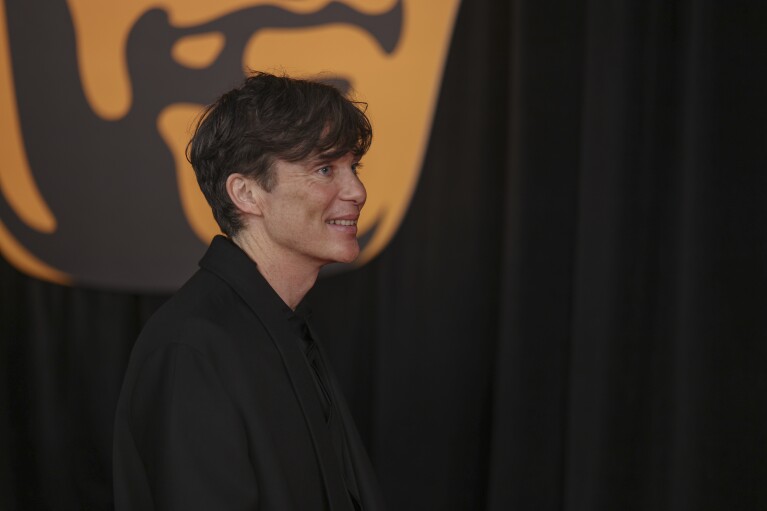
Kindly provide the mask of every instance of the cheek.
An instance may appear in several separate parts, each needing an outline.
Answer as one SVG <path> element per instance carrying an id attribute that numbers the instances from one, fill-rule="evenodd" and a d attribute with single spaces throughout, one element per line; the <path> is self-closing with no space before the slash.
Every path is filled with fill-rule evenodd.
<path id="1" fill-rule="evenodd" d="M 324 220 L 325 214 L 332 210 L 332 208 L 336 194 L 334 189 L 316 187 L 298 199 L 307 216 L 316 217 Z"/>
<path id="2" fill-rule="evenodd" d="M 314 183 L 302 188 L 291 190 L 290 193 L 285 193 L 280 199 L 274 203 L 278 211 L 274 211 L 283 227 L 292 231 L 298 231 L 306 229 L 316 229 L 319 224 L 324 224 L 325 217 L 331 212 L 337 192 L 333 186 L 324 186 Z"/>

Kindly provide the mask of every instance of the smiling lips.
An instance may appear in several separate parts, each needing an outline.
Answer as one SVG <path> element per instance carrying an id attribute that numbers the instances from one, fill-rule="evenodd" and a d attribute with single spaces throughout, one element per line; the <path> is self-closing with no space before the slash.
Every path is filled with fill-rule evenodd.
<path id="1" fill-rule="evenodd" d="M 333 230 L 345 233 L 348 235 L 356 236 L 357 232 L 357 224 L 358 218 L 350 215 L 346 218 L 337 218 L 326 221 L 326 224 L 330 226 Z"/>
<path id="2" fill-rule="evenodd" d="M 335 219 L 333 220 L 329 220 L 327 223 L 331 225 L 352 226 L 356 226 L 357 222 L 357 220 L 351 220 Z"/>

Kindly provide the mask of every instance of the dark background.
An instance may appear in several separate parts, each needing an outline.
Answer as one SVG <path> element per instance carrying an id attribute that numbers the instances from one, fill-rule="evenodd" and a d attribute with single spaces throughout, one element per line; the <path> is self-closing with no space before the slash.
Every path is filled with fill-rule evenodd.
<path id="1" fill-rule="evenodd" d="M 460 11 L 421 181 L 399 234 L 379 257 L 359 270 L 323 279 L 308 297 L 392 510 L 767 510 L 767 4 L 761 1 L 613 1 L 464 0 Z M 0 508 L 10 510 L 110 509 L 111 421 L 128 353 L 143 322 L 166 298 L 57 286 L 25 277 L 0 261 Z"/>

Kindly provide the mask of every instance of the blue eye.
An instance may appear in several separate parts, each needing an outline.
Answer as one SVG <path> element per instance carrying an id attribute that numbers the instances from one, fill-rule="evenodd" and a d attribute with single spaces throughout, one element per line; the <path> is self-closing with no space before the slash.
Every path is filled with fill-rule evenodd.
<path id="1" fill-rule="evenodd" d="M 324 176 L 326 176 L 330 174 L 331 172 L 331 167 L 327 166 L 325 167 L 319 168 L 317 172 Z"/>

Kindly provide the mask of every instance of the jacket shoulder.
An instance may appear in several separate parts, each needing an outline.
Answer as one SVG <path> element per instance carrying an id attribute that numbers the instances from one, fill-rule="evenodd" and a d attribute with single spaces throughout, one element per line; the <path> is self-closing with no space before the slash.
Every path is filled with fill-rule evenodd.
<path id="1" fill-rule="evenodd" d="M 268 335 L 257 316 L 231 287 L 212 274 L 201 269 L 148 320 L 134 346 L 130 365 L 135 365 L 155 351 L 166 348 L 170 344 L 178 344 L 185 345 L 213 360 L 227 355 L 237 357 L 243 343 L 251 344 L 269 340 Z"/>

